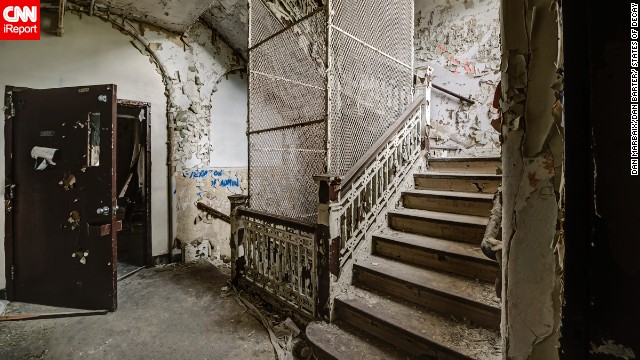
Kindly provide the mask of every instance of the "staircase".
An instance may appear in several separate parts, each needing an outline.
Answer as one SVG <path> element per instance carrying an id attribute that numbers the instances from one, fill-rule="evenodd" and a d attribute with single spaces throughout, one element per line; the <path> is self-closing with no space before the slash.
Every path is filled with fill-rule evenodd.
<path id="1" fill-rule="evenodd" d="M 332 323 L 314 322 L 307 326 L 306 335 L 313 345 L 317 358 L 325 359 L 500 359 L 500 302 L 495 293 L 494 282 L 500 275 L 497 263 L 485 257 L 479 250 L 492 205 L 492 197 L 500 184 L 501 176 L 496 174 L 501 165 L 499 158 L 445 158 L 429 160 L 429 172 L 414 175 L 415 189 L 402 193 L 403 208 L 388 211 L 388 226 L 371 237 L 372 254 L 368 258 L 359 260 L 353 266 L 353 286 L 346 292 L 335 297 L 336 322 Z"/>

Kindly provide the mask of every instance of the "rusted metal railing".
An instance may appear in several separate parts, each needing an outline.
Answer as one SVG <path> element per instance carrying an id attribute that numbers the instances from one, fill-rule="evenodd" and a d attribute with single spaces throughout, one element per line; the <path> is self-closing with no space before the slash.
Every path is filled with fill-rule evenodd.
<path id="1" fill-rule="evenodd" d="M 316 224 L 246 208 L 246 197 L 237 197 L 232 199 L 232 213 L 231 217 L 232 231 L 232 253 L 233 258 L 232 277 L 237 283 L 240 279 L 255 290 L 261 291 L 286 306 L 295 310 L 301 315 L 311 318 L 316 316 L 317 288 L 317 275 Z"/>

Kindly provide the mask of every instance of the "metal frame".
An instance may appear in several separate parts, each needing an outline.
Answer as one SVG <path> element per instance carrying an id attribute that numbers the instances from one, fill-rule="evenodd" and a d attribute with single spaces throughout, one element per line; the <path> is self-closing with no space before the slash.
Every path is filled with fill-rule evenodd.
<path id="1" fill-rule="evenodd" d="M 317 188 L 310 179 L 312 175 L 329 172 L 338 175 L 344 175 L 402 113 L 412 100 L 413 54 L 412 44 L 413 22 L 413 2 L 406 0 L 378 1 L 371 3 L 360 3 L 343 0 L 325 0 L 314 10 L 302 9 L 299 16 L 275 14 L 263 0 L 249 0 L 249 111 L 247 123 L 247 134 L 249 138 L 249 190 L 251 208 L 270 211 L 278 215 L 313 221 L 316 217 L 314 200 Z M 372 21 L 353 25 L 344 21 L 362 14 L 371 16 Z M 389 16 L 388 9 L 396 9 L 388 28 L 383 29 L 376 21 Z M 272 146 L 267 149 L 259 149 L 255 139 L 263 139 Z M 397 31 L 393 36 L 381 39 L 374 34 L 377 32 Z M 280 157 L 281 163 L 274 161 L 270 165 L 269 161 Z M 270 155 L 263 158 L 264 151 L 271 151 Z M 321 58 L 314 50 L 323 50 Z M 323 144 L 316 142 L 314 138 L 322 138 Z M 323 104 L 322 108 L 317 101 L 321 96 Z M 324 122 L 323 127 L 310 128 Z M 297 172 L 302 166 L 307 172 Z M 344 47 L 344 41 L 348 41 L 349 46 Z"/>
<path id="2" fill-rule="evenodd" d="M 144 121 L 143 132 L 145 156 L 145 162 L 144 166 L 145 170 L 145 181 L 146 207 L 144 237 L 144 247 L 145 251 L 144 256 L 144 266 L 148 267 L 152 267 L 154 263 L 152 255 L 152 210 L 151 167 L 152 163 L 151 158 L 151 104 L 146 102 L 122 99 L 117 99 L 117 105 L 141 108 L 145 109 L 146 117 Z"/>

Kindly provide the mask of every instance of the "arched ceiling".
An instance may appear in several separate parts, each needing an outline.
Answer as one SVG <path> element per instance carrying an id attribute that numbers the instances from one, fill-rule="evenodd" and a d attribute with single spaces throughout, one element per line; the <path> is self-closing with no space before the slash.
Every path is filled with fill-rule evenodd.
<path id="1" fill-rule="evenodd" d="M 183 33 L 200 18 L 210 27 L 216 30 L 225 42 L 237 51 L 243 58 L 247 59 L 248 19 L 248 9 L 247 0 L 95 0 L 96 4 L 107 6 L 110 12 L 150 24 L 178 33 Z"/>

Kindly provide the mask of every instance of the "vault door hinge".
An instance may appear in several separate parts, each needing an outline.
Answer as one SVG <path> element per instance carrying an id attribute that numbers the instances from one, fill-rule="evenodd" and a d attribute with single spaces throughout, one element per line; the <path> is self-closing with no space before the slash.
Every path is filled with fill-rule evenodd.
<path id="1" fill-rule="evenodd" d="M 11 279 L 11 280 L 15 280 L 15 265 L 11 265 L 10 271 Z"/>

